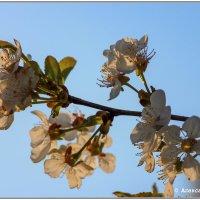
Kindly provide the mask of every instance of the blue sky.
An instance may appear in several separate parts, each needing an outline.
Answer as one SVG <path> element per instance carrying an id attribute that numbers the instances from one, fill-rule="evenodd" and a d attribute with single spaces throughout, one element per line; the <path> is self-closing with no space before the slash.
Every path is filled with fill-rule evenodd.
<path id="1" fill-rule="evenodd" d="M 21 42 L 24 53 L 28 53 L 43 66 L 44 60 L 47 55 L 53 55 L 59 60 L 66 56 L 72 56 L 78 60 L 76 67 L 67 80 L 66 85 L 72 95 L 109 106 L 132 110 L 142 110 L 137 101 L 137 96 L 127 88 L 118 98 L 112 101 L 107 101 L 110 90 L 105 88 L 99 88 L 96 82 L 101 75 L 100 69 L 105 60 L 102 54 L 103 50 L 123 37 L 141 38 L 146 33 L 149 37 L 149 50 L 154 48 L 157 53 L 152 60 L 146 73 L 147 81 L 157 88 L 165 90 L 167 97 L 167 104 L 172 106 L 172 113 L 187 116 L 196 115 L 200 116 L 199 101 L 200 96 L 199 89 L 200 81 L 199 77 L 200 71 L 200 29 L 199 25 L 200 15 L 200 3 L 194 3 L 95 3 L 30 3 L 4 3 L 0 2 L 1 14 L 1 24 L 0 39 L 12 42 L 14 37 Z M 117 117 L 110 132 L 113 137 L 113 146 L 107 151 L 114 153 L 117 158 L 116 169 L 114 173 L 108 175 L 97 169 L 93 175 L 84 180 L 82 188 L 78 190 L 69 190 L 65 177 L 57 179 L 53 179 L 43 173 L 43 164 L 33 164 L 29 158 L 31 149 L 30 145 L 29 130 L 40 121 L 29 112 L 38 108 L 47 114 L 51 111 L 44 105 L 30 108 L 23 112 L 15 113 L 15 122 L 9 130 L 0 134 L 0 155 L 1 159 L 0 172 L 1 182 L 0 197 L 113 197 L 112 192 L 118 190 L 133 193 L 151 190 L 151 185 L 156 182 L 160 191 L 164 190 L 162 182 L 157 180 L 158 167 L 152 174 L 147 174 L 142 167 L 137 167 L 139 158 L 134 155 L 139 151 L 132 146 L 129 138 L 132 128 L 137 124 L 136 117 Z M 66 110 L 71 111 L 79 109 L 87 115 L 93 114 L 96 110 L 78 106 L 71 106 Z M 186 183 L 186 178 L 180 174 L 175 182 L 175 187 L 180 188 Z M 131 74 L 131 83 L 138 88 L 142 87 L 141 83 Z"/>

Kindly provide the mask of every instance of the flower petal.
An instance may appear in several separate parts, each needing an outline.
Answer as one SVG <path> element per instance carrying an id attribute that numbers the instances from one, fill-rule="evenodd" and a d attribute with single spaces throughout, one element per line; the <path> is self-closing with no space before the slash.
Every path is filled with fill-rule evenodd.
<path id="1" fill-rule="evenodd" d="M 200 137 L 200 118 L 196 116 L 191 116 L 193 117 L 188 118 L 184 123 L 182 127 L 184 131 L 186 131 L 188 135 L 188 137 L 192 138 L 196 138 Z"/>
<path id="2" fill-rule="evenodd" d="M 163 136 L 164 141 L 167 145 L 171 145 L 173 144 L 175 145 L 181 142 L 180 133 L 180 129 L 181 131 L 180 127 L 179 127 L 175 125 L 170 125 L 172 126 L 166 126 L 160 129 L 159 134 L 160 132 Z"/>
<path id="3" fill-rule="evenodd" d="M 46 160 L 44 163 L 44 172 L 50 176 L 50 177 L 54 178 L 58 178 L 65 168 L 66 163 L 65 165 L 64 160 L 65 159 L 61 160 L 53 159 L 48 159 L 50 160 Z"/>
<path id="4" fill-rule="evenodd" d="M 152 153 L 145 153 L 144 155 L 139 162 L 138 166 L 139 166 L 143 165 L 144 161 L 146 163 L 145 168 L 146 171 L 150 173 L 154 171 L 155 165 L 155 161 L 154 157 Z"/>
<path id="5" fill-rule="evenodd" d="M 187 176 L 188 180 L 192 181 L 196 181 L 196 180 L 200 179 L 200 163 L 198 161 L 188 154 L 184 159 L 182 167 L 183 169 L 184 174 Z"/>
<path id="6" fill-rule="evenodd" d="M 39 162 L 45 158 L 50 149 L 51 145 L 50 137 L 47 135 L 42 143 L 37 146 L 33 148 L 32 149 L 31 153 L 31 157 L 30 157 L 33 162 L 35 163 Z"/>
<path id="7" fill-rule="evenodd" d="M 165 93 L 163 90 L 155 90 L 157 91 L 153 92 L 150 98 L 151 106 L 156 110 L 161 111 L 166 104 L 166 100 Z"/>
<path id="8" fill-rule="evenodd" d="M 69 141 L 73 140 L 77 137 L 78 131 L 76 130 L 71 130 L 73 131 L 66 132 L 63 137 L 65 140 Z"/>
<path id="9" fill-rule="evenodd" d="M 80 134 L 77 139 L 77 143 L 80 145 L 84 145 L 89 139 L 91 136 L 88 132 L 87 134 Z"/>
<path id="10" fill-rule="evenodd" d="M 115 167 L 115 161 L 116 159 L 114 155 L 109 153 L 101 155 L 99 155 L 99 165 L 102 170 L 107 173 L 112 173 L 114 171 Z"/>
<path id="11" fill-rule="evenodd" d="M 121 55 L 118 59 L 116 63 L 116 69 L 120 72 L 127 74 L 131 73 L 132 72 L 136 69 L 135 63 L 129 58 Z"/>
<path id="12" fill-rule="evenodd" d="M 57 123 L 55 124 L 61 125 L 62 128 L 66 128 L 71 126 L 71 119 L 69 114 L 65 112 L 60 112 L 59 115 L 54 118 L 51 116 L 50 115 L 49 122 L 52 124 Z"/>
<path id="13" fill-rule="evenodd" d="M 87 156 L 84 162 L 88 165 L 94 169 L 98 168 L 97 167 L 96 158 L 95 156 L 89 156 L 91 155 Z"/>
<path id="14" fill-rule="evenodd" d="M 36 116 L 40 118 L 40 119 L 44 124 L 48 126 L 49 122 L 48 124 L 47 116 L 42 112 L 37 110 L 30 112 L 36 115 Z"/>
<path id="15" fill-rule="evenodd" d="M 10 127 L 14 120 L 14 114 L 11 114 L 7 116 L 2 116 L 4 115 L 0 114 L 0 130 L 6 130 Z"/>
<path id="16" fill-rule="evenodd" d="M 37 146 L 43 142 L 48 133 L 47 129 L 43 126 L 37 126 L 31 129 L 29 135 L 30 133 L 31 141 L 31 147 L 33 147 L 33 148 Z"/>
<path id="17" fill-rule="evenodd" d="M 112 89 L 111 88 L 110 96 L 109 100 L 111 100 L 117 97 L 119 94 L 121 90 L 121 82 L 118 80 L 116 80 L 114 85 Z"/>
<path id="18" fill-rule="evenodd" d="M 104 147 L 107 148 L 111 147 L 112 143 L 112 137 L 108 134 L 103 138 L 105 138 L 104 141 Z"/>
<path id="19" fill-rule="evenodd" d="M 73 168 L 76 170 L 76 174 L 82 179 L 89 175 L 91 175 L 93 171 L 93 168 L 85 163 L 86 162 L 83 162 L 79 164 L 75 167 Z"/>
<path id="20" fill-rule="evenodd" d="M 67 167 L 66 173 L 66 177 L 68 180 L 69 186 L 71 189 L 76 188 L 80 189 L 79 188 L 81 187 L 82 183 L 81 179 L 77 174 L 75 169 L 69 167 L 68 169 Z"/>
<path id="21" fill-rule="evenodd" d="M 156 131 L 153 128 L 147 124 L 143 123 L 142 124 L 141 122 L 137 124 L 133 130 L 130 136 L 130 138 L 133 144 L 143 141 L 144 141 L 144 140 L 147 136 L 152 134 L 152 133 Z"/>
<path id="22" fill-rule="evenodd" d="M 177 157 L 179 153 L 180 153 L 178 148 L 174 145 L 167 145 L 169 146 L 164 146 L 162 149 L 161 154 L 160 152 L 161 161 L 163 164 L 164 165 L 172 164 L 176 162 L 177 161 Z"/>
<path id="23" fill-rule="evenodd" d="M 148 35 L 144 35 L 138 42 L 138 47 L 139 49 L 138 48 L 139 51 L 147 46 L 148 40 Z"/>
<path id="24" fill-rule="evenodd" d="M 155 122 L 156 124 L 157 125 L 164 126 L 168 125 L 171 119 L 171 108 L 170 106 L 166 106 L 161 110 L 160 115 L 159 119 L 160 117 L 160 119 Z"/>
<path id="25" fill-rule="evenodd" d="M 193 150 L 198 154 L 200 154 L 200 140 L 196 141 L 196 142 L 193 147 Z"/>

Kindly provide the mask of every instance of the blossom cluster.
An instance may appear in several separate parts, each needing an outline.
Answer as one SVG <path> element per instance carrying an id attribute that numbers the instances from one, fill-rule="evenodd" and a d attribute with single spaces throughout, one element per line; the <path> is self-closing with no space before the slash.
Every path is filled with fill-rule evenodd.
<path id="1" fill-rule="evenodd" d="M 173 197 L 174 195 L 173 183 L 175 179 L 177 174 L 184 173 L 188 179 L 188 180 L 193 181 L 200 179 L 200 165 L 199 161 L 195 158 L 200 152 L 200 118 L 196 116 L 193 116 L 189 118 L 183 123 L 182 127 L 175 125 L 169 125 L 170 120 L 171 116 L 171 111 L 170 106 L 166 106 L 166 99 L 165 94 L 163 90 L 157 90 L 153 92 L 150 98 L 150 105 L 143 108 L 142 113 L 142 121 L 138 123 L 132 132 L 130 137 L 133 144 L 143 151 L 138 155 L 142 156 L 139 162 L 139 166 L 145 163 L 145 170 L 150 173 L 154 170 L 155 166 L 155 160 L 154 156 L 155 152 L 161 151 L 157 162 L 160 167 L 161 165 L 163 169 L 160 171 L 160 175 L 159 179 L 163 180 L 167 182 L 165 186 L 164 193 L 165 197 Z"/>
<path id="2" fill-rule="evenodd" d="M 84 120 L 84 115 L 79 115 L 75 113 L 69 114 L 65 112 L 60 112 L 58 116 L 54 118 L 50 117 L 48 120 L 46 115 L 40 111 L 33 111 L 33 115 L 34 114 L 40 118 L 42 122 L 40 125 L 36 126 L 30 130 L 31 144 L 32 149 L 31 152 L 31 159 L 35 164 L 45 159 L 44 164 L 44 172 L 53 178 L 57 178 L 62 176 L 62 174 L 66 174 L 66 177 L 68 181 L 70 188 L 80 188 L 82 184 L 82 179 L 90 175 L 92 175 L 94 170 L 99 166 L 104 172 L 108 173 L 112 173 L 115 168 L 115 156 L 110 153 L 104 153 L 102 150 L 111 146 L 112 142 L 111 138 L 108 134 L 104 135 L 100 134 L 96 137 L 87 145 L 85 149 L 81 149 L 87 142 L 91 138 L 91 133 L 95 131 L 95 126 L 86 127 L 82 129 L 78 129 L 72 128 L 79 122 Z M 59 140 L 64 140 L 68 142 L 66 145 L 58 145 Z"/>
<path id="3" fill-rule="evenodd" d="M 11 50 L 13 49 L 7 48 L 1 50 L 0 55 L 0 130 L 4 130 L 9 128 L 12 123 L 14 119 L 14 112 L 19 112 L 17 111 L 23 110 L 27 107 L 31 105 L 32 98 L 31 95 L 39 79 L 39 78 L 35 73 L 33 69 L 29 67 L 20 67 L 19 65 L 21 58 L 22 54 L 22 50 L 20 44 L 17 40 L 14 40 L 16 45 L 16 51 Z"/>
<path id="4" fill-rule="evenodd" d="M 126 84 L 129 80 L 129 78 L 127 75 L 135 71 L 137 75 L 141 75 L 146 69 L 148 63 L 150 59 L 154 56 L 155 52 L 153 51 L 149 54 L 147 54 L 147 49 L 148 37 L 149 36 L 145 35 L 139 40 L 132 38 L 124 38 L 118 41 L 114 44 L 110 46 L 110 49 L 104 50 L 103 54 L 107 59 L 107 60 L 103 65 L 101 71 L 104 75 L 102 76 L 104 80 L 98 80 L 102 83 L 100 85 L 102 87 L 112 87 L 109 100 L 116 98 L 123 89 L 122 86 Z"/>

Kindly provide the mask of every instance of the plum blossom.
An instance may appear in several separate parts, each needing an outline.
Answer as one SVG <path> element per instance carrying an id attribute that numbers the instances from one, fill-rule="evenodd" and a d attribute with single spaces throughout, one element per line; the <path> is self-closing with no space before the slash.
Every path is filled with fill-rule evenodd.
<path id="1" fill-rule="evenodd" d="M 102 67 L 101 71 L 104 75 L 103 76 L 103 80 L 98 80 L 103 84 L 98 84 L 102 87 L 112 87 L 109 100 L 116 98 L 120 93 L 120 91 L 123 91 L 122 85 L 127 82 L 130 79 L 124 75 L 128 74 L 136 70 L 136 65 L 135 61 L 136 60 L 136 55 L 143 49 L 147 46 L 148 37 L 149 36 L 145 35 L 138 41 L 137 39 L 129 38 L 124 38 L 116 42 L 116 44 L 110 46 L 110 49 L 104 50 L 103 55 L 108 58 L 107 59 L 107 60 Z"/>
<path id="2" fill-rule="evenodd" d="M 87 176 L 91 175 L 93 172 L 93 168 L 92 168 L 83 161 L 74 166 L 70 166 L 68 162 L 68 160 L 69 156 L 73 154 L 78 152 L 79 149 L 80 151 L 81 146 L 76 144 L 69 144 L 66 146 L 60 146 L 60 148 L 52 153 L 52 156 L 50 153 L 51 158 L 47 160 L 45 160 L 44 165 L 44 172 L 53 178 L 57 178 L 61 176 L 64 172 L 66 175 L 66 177 L 68 181 L 69 186 L 71 189 L 76 188 L 80 188 L 82 184 L 82 179 L 83 179 Z M 70 147 L 72 148 L 70 153 L 68 152 L 69 148 Z"/>
<path id="3" fill-rule="evenodd" d="M 14 40 L 16 45 L 16 51 L 8 48 L 1 50 L 0 55 L 0 130 L 5 130 L 9 128 L 14 120 L 14 112 L 22 110 L 31 105 L 32 98 L 31 94 L 35 87 L 39 79 L 31 68 L 25 67 L 19 67 L 19 63 L 22 55 L 22 51 L 20 43 L 16 40 Z"/>
<path id="4" fill-rule="evenodd" d="M 143 156 L 139 163 L 139 166 L 145 162 L 146 162 L 146 168 L 145 166 L 146 171 L 151 172 L 154 170 L 155 162 L 152 152 L 157 149 L 160 145 L 161 143 L 161 139 L 160 128 L 167 125 L 169 123 L 171 116 L 171 110 L 169 106 L 166 106 L 166 101 L 165 94 L 163 90 L 157 90 L 151 95 L 150 100 L 150 105 L 145 107 L 144 108 L 142 112 L 142 119 L 143 121 L 138 123 L 131 133 L 130 138 L 133 144 L 138 146 L 142 151 L 139 155 Z"/>
<path id="5" fill-rule="evenodd" d="M 14 112 L 22 110 L 31 105 L 32 99 L 31 94 L 35 87 L 39 79 L 35 74 L 35 73 L 32 68 L 26 67 L 24 67 L 17 70 L 17 71 L 6 76 L 6 78 L 2 80 L 0 80 L 0 112 L 5 116 L 12 114 Z"/>
<path id="6" fill-rule="evenodd" d="M 137 39 L 131 38 L 124 38 L 116 42 L 116 44 L 112 45 L 111 45 L 109 50 L 104 50 L 103 54 L 108 58 L 108 63 L 107 61 L 108 66 L 114 66 L 119 72 L 127 74 L 128 72 L 128 74 L 132 72 L 136 69 L 135 58 L 136 60 L 136 55 L 143 49 L 147 46 L 148 38 L 148 37 L 149 36 L 145 35 L 138 41 Z"/>
<path id="7" fill-rule="evenodd" d="M 120 76 L 123 76 L 114 68 L 108 67 L 106 63 L 102 68 L 102 70 L 101 70 L 104 74 L 103 80 L 101 80 L 99 81 L 103 84 L 98 84 L 102 87 L 112 87 L 110 94 L 110 96 L 109 100 L 111 100 L 117 97 L 122 89 L 122 84 L 119 79 Z"/>
<path id="8" fill-rule="evenodd" d="M 174 164 L 177 160 L 181 160 L 182 162 L 182 170 L 183 172 L 190 181 L 194 181 L 200 179 L 200 163 L 195 158 L 195 152 L 197 156 L 200 152 L 200 118 L 196 116 L 192 116 L 185 121 L 182 127 L 182 129 L 177 126 L 173 125 L 168 127 L 163 128 L 162 132 L 163 136 L 163 139 L 166 144 L 163 148 L 160 155 L 161 160 L 164 165 L 170 164 Z"/>
<path id="9" fill-rule="evenodd" d="M 66 128 L 71 126 L 71 120 L 70 116 L 66 113 L 60 112 L 58 116 L 54 118 L 50 117 L 48 121 L 46 114 L 43 113 L 39 111 L 33 111 L 32 113 L 39 117 L 41 119 L 42 123 L 41 125 L 35 127 L 30 130 L 31 144 L 32 149 L 31 154 L 31 160 L 36 163 L 44 159 L 49 151 L 51 149 L 56 147 L 56 139 L 58 138 L 54 138 L 54 132 L 58 131 L 61 128 Z M 73 139 L 77 136 L 77 132 L 71 131 L 70 132 L 66 132 L 66 133 L 63 137 L 67 140 L 69 141 Z M 58 137 L 58 135 L 55 135 L 56 136 Z"/>

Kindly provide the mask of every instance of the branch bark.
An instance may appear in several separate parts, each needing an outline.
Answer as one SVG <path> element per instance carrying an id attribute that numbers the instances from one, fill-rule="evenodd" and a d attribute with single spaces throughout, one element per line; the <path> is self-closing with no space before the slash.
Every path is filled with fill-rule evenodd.
<path id="1" fill-rule="evenodd" d="M 69 102 L 72 103 L 89 107 L 94 108 L 96 109 L 110 112 L 113 116 L 118 116 L 122 115 L 129 116 L 136 116 L 140 117 L 141 116 L 141 112 L 137 111 L 133 111 L 118 109 L 106 106 L 105 106 L 88 101 L 82 99 L 69 95 Z M 185 121 L 188 117 L 176 115 L 171 115 L 171 120 L 181 121 Z"/>

